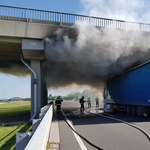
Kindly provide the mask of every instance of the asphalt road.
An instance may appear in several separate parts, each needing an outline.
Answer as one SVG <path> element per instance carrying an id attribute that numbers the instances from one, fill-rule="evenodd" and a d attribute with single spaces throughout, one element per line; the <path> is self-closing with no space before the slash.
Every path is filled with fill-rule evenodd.
<path id="1" fill-rule="evenodd" d="M 64 113 L 69 119 L 72 122 L 73 126 L 78 133 L 93 144 L 98 147 L 105 150 L 146 150 L 150 149 L 150 142 L 146 135 L 142 132 L 139 130 L 121 122 L 111 119 L 100 116 L 98 116 L 102 114 L 102 110 L 94 110 L 97 108 L 93 105 L 91 109 L 88 109 L 86 106 L 86 110 L 91 112 L 95 114 L 93 114 L 86 112 L 81 113 L 79 109 L 80 107 L 79 103 L 66 102 L 62 102 L 62 109 Z M 74 135 L 71 129 L 68 125 L 64 120 L 64 116 L 60 113 L 57 117 L 59 121 L 60 143 L 60 150 L 80 150 L 81 148 Z M 117 118 L 128 122 L 141 128 L 147 132 L 150 136 L 150 118 L 139 118 L 136 116 L 132 116 L 128 115 L 123 112 L 116 112 L 110 114 L 114 116 L 113 118 Z M 87 142 L 81 138 L 87 150 L 94 150 L 99 149 L 92 146 Z"/>

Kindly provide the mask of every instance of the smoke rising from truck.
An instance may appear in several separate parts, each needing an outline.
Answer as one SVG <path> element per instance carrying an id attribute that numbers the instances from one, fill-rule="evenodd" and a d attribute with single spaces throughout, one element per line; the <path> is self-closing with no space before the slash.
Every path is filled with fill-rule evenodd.
<path id="1" fill-rule="evenodd" d="M 108 78 L 118 74 L 124 71 L 132 66 L 145 61 L 149 59 L 148 57 L 150 45 L 150 40 L 149 36 L 143 33 L 138 31 L 134 31 L 118 30 L 108 27 L 100 29 L 90 25 L 84 22 L 79 22 L 71 29 L 76 31 L 74 32 L 67 32 L 59 28 L 55 34 L 55 38 L 49 38 L 51 37 L 45 39 L 45 54 L 46 60 L 43 64 L 44 72 L 48 87 L 59 87 L 68 86 L 72 84 L 84 85 L 88 85 L 95 88 L 99 89 L 104 86 L 104 81 Z"/>
<path id="2" fill-rule="evenodd" d="M 118 30 L 111 27 L 101 28 L 97 28 L 85 22 L 77 22 L 71 29 L 66 30 L 58 29 L 56 33 L 45 39 L 45 54 L 46 60 L 42 64 L 42 71 L 44 72 L 44 76 L 47 83 L 47 87 L 55 88 L 62 87 L 75 87 L 71 85 L 75 85 L 82 85 L 78 88 L 81 88 L 89 86 L 95 88 L 99 91 L 102 90 L 106 80 L 109 78 L 119 74 L 147 60 L 149 60 L 150 56 L 149 52 L 150 44 L 150 38 L 148 33 L 143 33 L 138 31 Z M 0 71 L 7 74 L 12 74 L 18 76 L 24 76 L 30 73 L 26 67 L 22 68 L 18 65 L 12 65 L 10 69 L 1 68 Z"/>

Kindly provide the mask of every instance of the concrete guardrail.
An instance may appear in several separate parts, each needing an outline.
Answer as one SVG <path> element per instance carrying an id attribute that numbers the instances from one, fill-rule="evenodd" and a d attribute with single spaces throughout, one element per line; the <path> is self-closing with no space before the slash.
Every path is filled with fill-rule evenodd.
<path id="1" fill-rule="evenodd" d="M 53 105 L 50 106 L 50 107 L 43 118 L 36 130 L 30 140 L 25 148 L 25 150 L 45 150 L 47 145 L 49 134 L 51 126 L 52 117 L 53 113 Z"/>
<path id="2" fill-rule="evenodd" d="M 51 127 L 52 118 L 53 114 L 53 102 L 50 103 L 52 104 L 47 105 L 41 109 L 41 111 L 39 119 L 33 119 L 32 124 L 32 132 L 20 133 L 16 133 L 16 150 L 46 150 L 46 148 L 48 140 Z"/>

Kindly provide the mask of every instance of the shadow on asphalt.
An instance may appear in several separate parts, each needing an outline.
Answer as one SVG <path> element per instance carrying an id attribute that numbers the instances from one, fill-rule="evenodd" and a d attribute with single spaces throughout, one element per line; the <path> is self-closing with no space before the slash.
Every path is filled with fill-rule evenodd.
<path id="1" fill-rule="evenodd" d="M 72 106 L 68 107 L 62 107 L 62 109 L 65 114 L 68 118 L 68 119 L 72 120 L 73 125 L 83 125 L 102 124 L 106 124 L 121 123 L 121 122 L 111 119 L 103 117 L 100 115 L 109 116 L 109 117 L 114 116 L 111 118 L 115 118 L 131 123 L 144 122 L 148 122 L 150 121 L 150 117 L 146 117 L 146 118 L 141 117 L 141 118 L 137 116 L 128 115 L 124 112 L 120 111 L 117 111 L 109 113 L 103 113 L 102 109 L 97 109 L 99 108 L 93 107 L 89 108 L 85 107 L 85 111 L 84 112 L 80 112 L 80 105 L 75 106 L 77 107 Z M 57 113 L 57 119 L 60 120 L 64 120 L 64 115 L 63 117 L 62 113 Z M 93 113 L 90 113 L 91 112 Z"/>

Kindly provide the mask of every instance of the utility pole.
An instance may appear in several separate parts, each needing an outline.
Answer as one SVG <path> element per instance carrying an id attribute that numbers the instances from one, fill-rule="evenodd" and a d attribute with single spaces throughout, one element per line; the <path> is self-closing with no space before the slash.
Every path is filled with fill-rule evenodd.
<path id="1" fill-rule="evenodd" d="M 5 89 L 4 91 L 4 102 L 5 100 Z"/>

